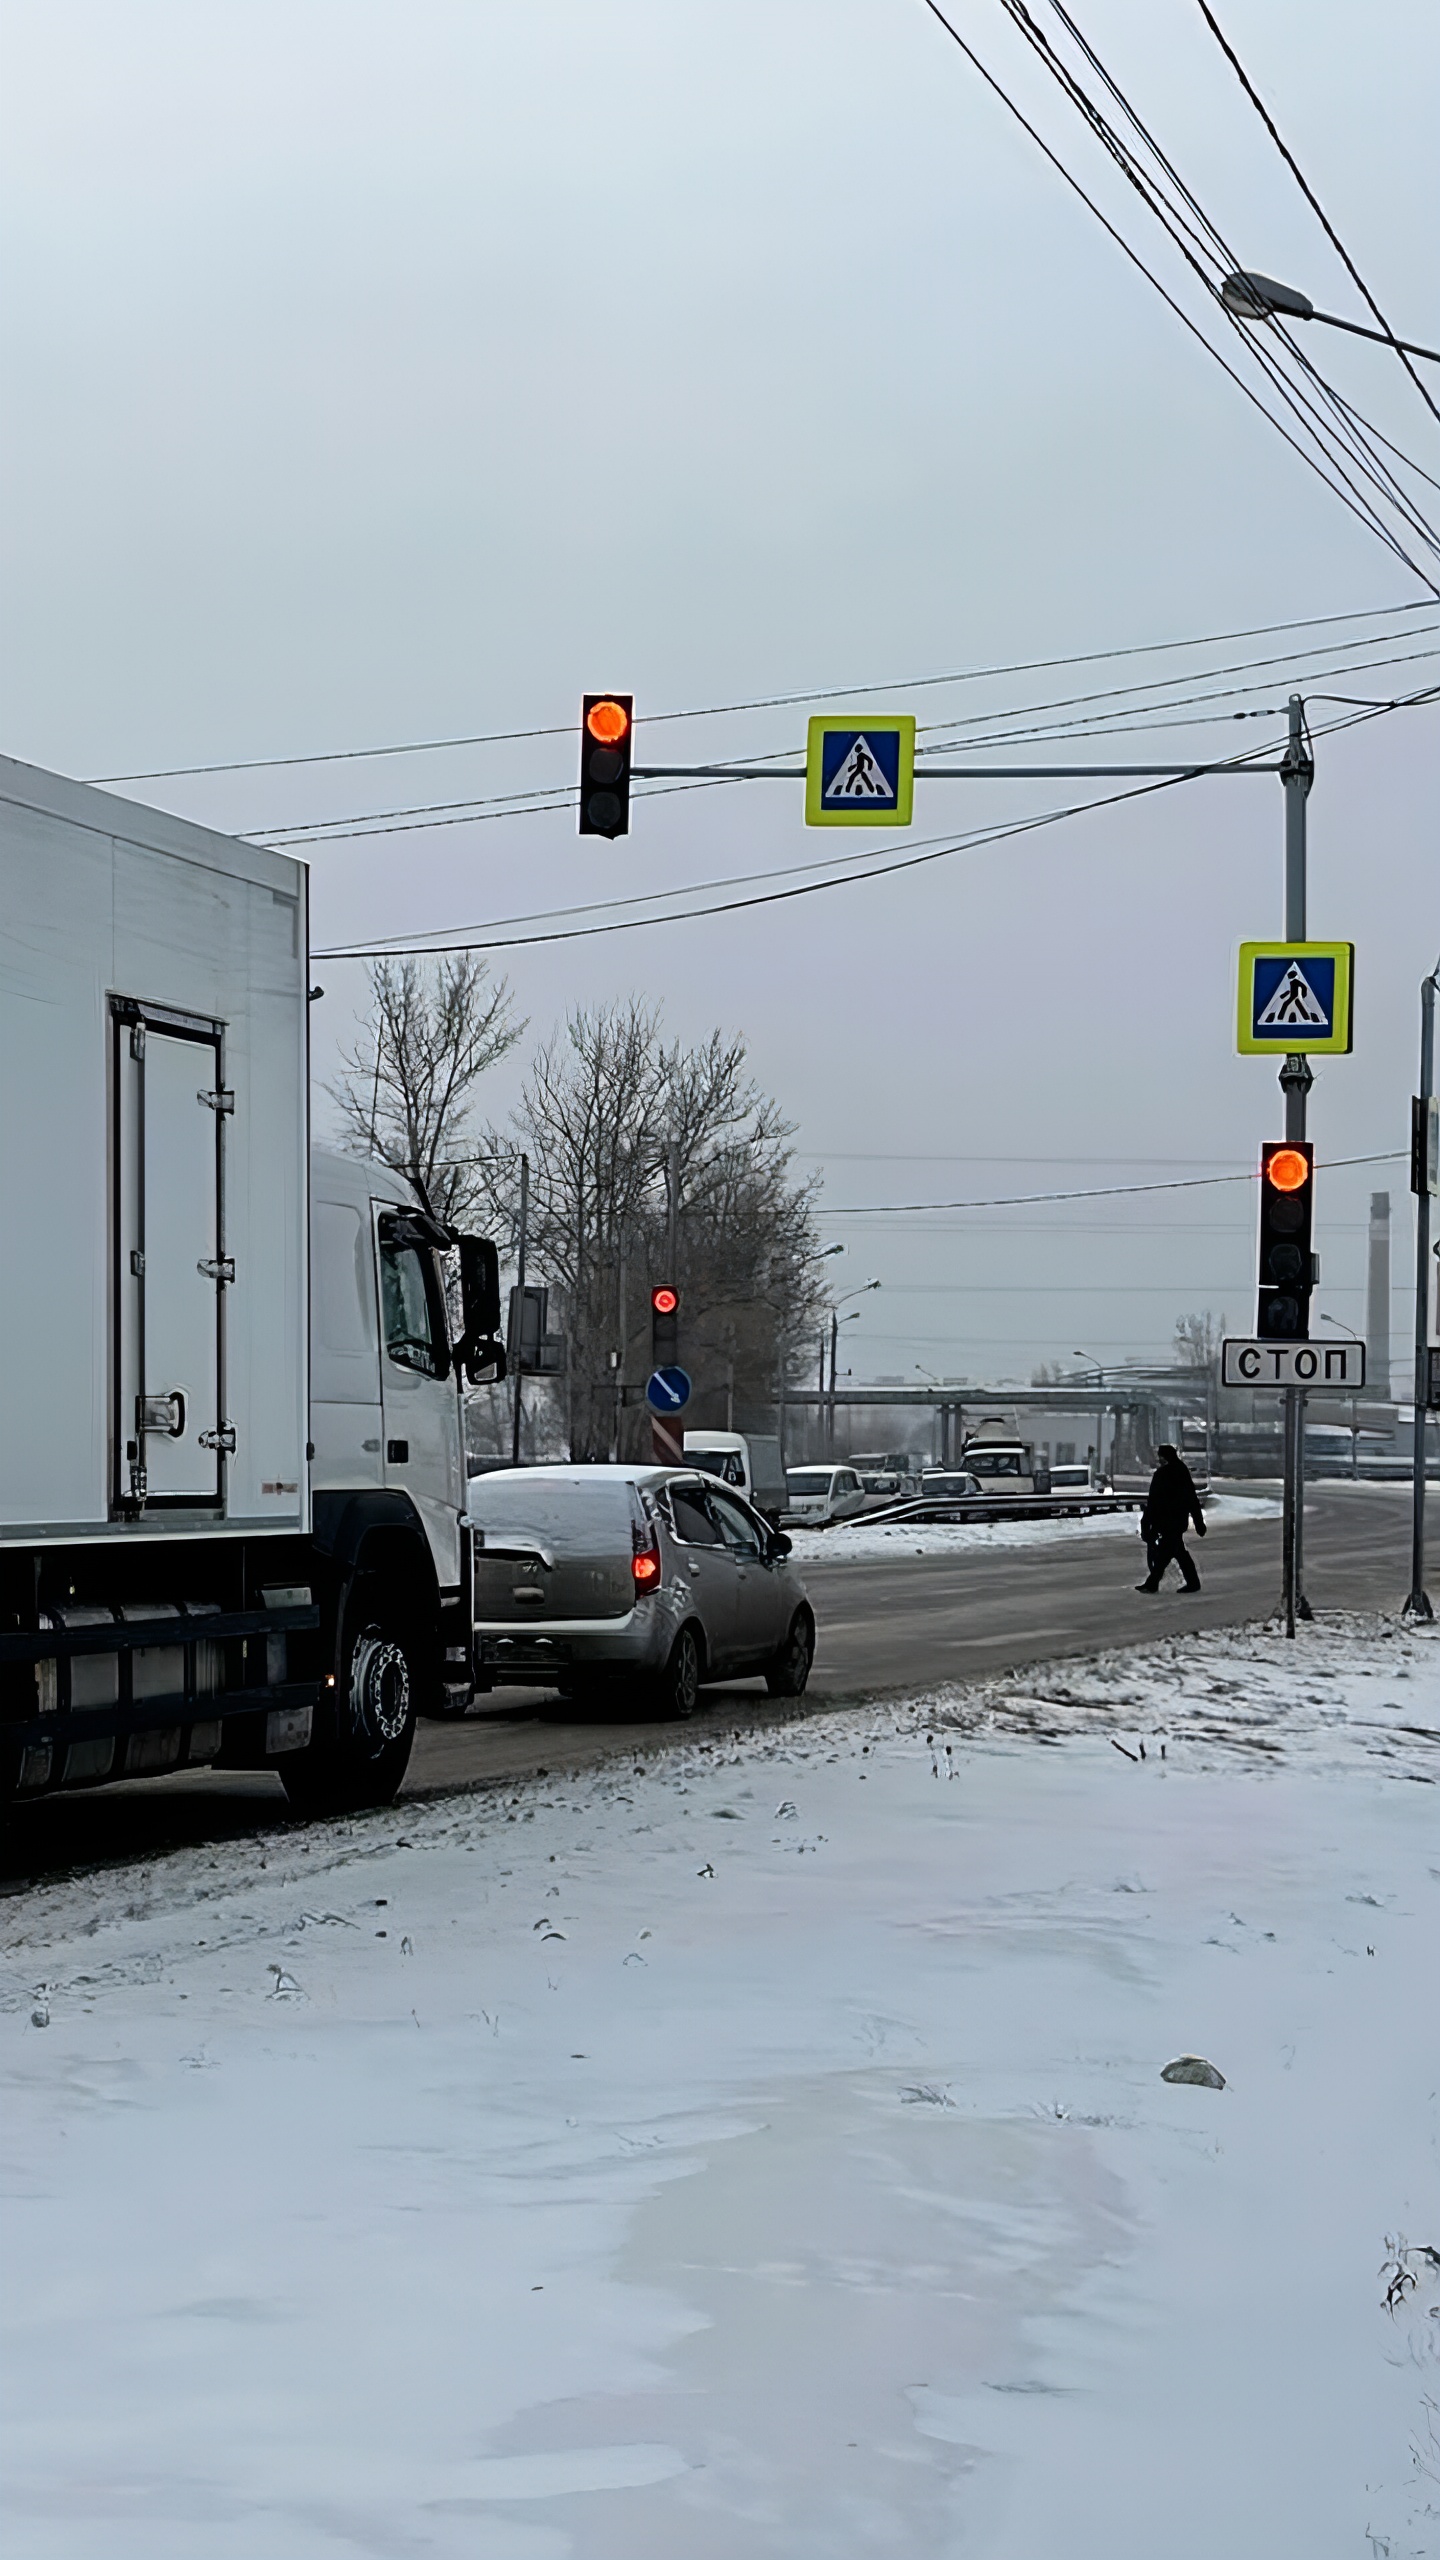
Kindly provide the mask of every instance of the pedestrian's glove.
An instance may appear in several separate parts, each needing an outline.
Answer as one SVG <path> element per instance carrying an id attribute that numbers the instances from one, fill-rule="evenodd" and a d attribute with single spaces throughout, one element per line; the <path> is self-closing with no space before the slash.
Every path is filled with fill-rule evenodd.
<path id="1" fill-rule="evenodd" d="M 1207 1526 L 1202 1518 L 1196 1525 L 1196 1535 L 1203 1539 L 1207 1534 Z"/>

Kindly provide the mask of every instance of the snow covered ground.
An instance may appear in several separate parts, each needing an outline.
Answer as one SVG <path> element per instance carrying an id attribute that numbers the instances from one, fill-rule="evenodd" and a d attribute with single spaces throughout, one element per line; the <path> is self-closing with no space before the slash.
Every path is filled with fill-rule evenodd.
<path id="1" fill-rule="evenodd" d="M 47 1884 L 0 1906 L 0 2068 L 4 2086 L 3 2511 L 16 2560 L 783 2560 L 1217 2560 L 1402 2560 L 1440 2545 L 1440 2167 L 1435 1981 L 1440 1918 L 1440 1637 L 1355 1622 L 1302 1635 L 1200 1634 L 914 1702 L 662 1748 L 649 1760 Z M 1162 2066 L 1187 2050 L 1219 2066 L 1224 2091 L 1165 2083 Z"/>
<path id="2" fill-rule="evenodd" d="M 822 1530 L 789 1531 L 797 1564 L 842 1560 L 883 1561 L 898 1553 L 943 1556 L 976 1551 L 1070 1543 L 1091 1536 L 1138 1538 L 1138 1512 L 1122 1511 L 1067 1518 L 960 1523 L 888 1524 L 863 1518 Z M 1247 1519 L 1279 1518 L 1282 1504 L 1271 1496 L 1216 1496 L 1206 1507 L 1206 1522 L 1218 1526 Z"/>

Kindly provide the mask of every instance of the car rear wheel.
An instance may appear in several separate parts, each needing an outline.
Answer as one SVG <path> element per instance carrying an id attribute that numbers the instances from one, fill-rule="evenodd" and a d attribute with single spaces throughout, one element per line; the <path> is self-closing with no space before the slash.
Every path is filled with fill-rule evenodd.
<path id="1" fill-rule="evenodd" d="M 785 1643 L 765 1671 L 766 1688 L 772 1697 L 797 1697 L 803 1694 L 807 1684 L 814 1651 L 814 1627 L 806 1613 L 801 1611 L 794 1617 Z"/>
<path id="2" fill-rule="evenodd" d="M 667 1719 L 684 1719 L 693 1715 L 697 1709 L 701 1670 L 700 1651 L 695 1629 L 685 1626 L 677 1636 L 665 1667 L 655 1683 L 652 1695 L 652 1710 L 656 1716 Z"/>

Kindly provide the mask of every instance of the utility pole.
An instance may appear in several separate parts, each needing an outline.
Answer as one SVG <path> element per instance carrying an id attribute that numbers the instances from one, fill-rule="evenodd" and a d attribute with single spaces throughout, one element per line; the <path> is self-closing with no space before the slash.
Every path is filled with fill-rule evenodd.
<path id="1" fill-rule="evenodd" d="M 526 1257 L 528 1235 L 529 1155 L 522 1152 L 520 1159 L 520 1189 L 517 1252 L 516 1314 L 513 1346 L 512 1465 L 519 1466 L 521 1454 L 522 1395 Z"/>
<path id="2" fill-rule="evenodd" d="M 1430 1203 L 1430 1123 L 1434 1081 L 1434 1042 L 1436 991 L 1440 965 L 1422 982 L 1419 1099 L 1414 1146 L 1415 1228 L 1415 1335 L 1412 1482 L 1412 1554 L 1411 1585 L 1403 1615 L 1430 1621 L 1434 1613 L 1425 1586 L 1425 1477 L 1429 1376 Z"/>
<path id="3" fill-rule="evenodd" d="M 826 1455 L 833 1459 L 835 1443 L 835 1397 L 837 1370 L 838 1332 L 838 1312 L 832 1308 L 830 1324 L 829 1391 L 826 1419 Z"/>
<path id="4" fill-rule="evenodd" d="M 1287 749 L 1280 771 L 1285 800 L 1284 940 L 1303 943 L 1307 927 L 1307 802 L 1315 771 L 1305 736 L 1303 699 L 1298 694 L 1289 696 Z M 1304 1389 L 1291 1386 L 1285 1390 L 1282 1595 L 1286 1635 L 1293 1640 L 1296 1618 L 1309 1619 L 1313 1614 L 1303 1592 Z M 1278 1078 L 1285 1098 L 1285 1139 L 1303 1143 L 1307 1134 L 1307 1098 L 1314 1078 L 1305 1055 L 1287 1054 Z"/>
<path id="5" fill-rule="evenodd" d="M 672 1134 L 667 1143 L 667 1256 L 669 1285 L 678 1287 L 677 1249 L 679 1177 L 679 1139 Z"/>

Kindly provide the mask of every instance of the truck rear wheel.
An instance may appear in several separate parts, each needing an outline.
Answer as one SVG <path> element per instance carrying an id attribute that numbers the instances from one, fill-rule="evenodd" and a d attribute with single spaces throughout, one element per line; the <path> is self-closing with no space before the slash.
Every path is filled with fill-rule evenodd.
<path id="1" fill-rule="evenodd" d="M 359 1576 L 352 1585 L 343 1610 L 335 1685 L 318 1706 L 316 1735 L 303 1751 L 286 1757 L 279 1770 L 292 1805 L 306 1813 L 343 1812 L 381 1806 L 393 1800 L 405 1775 L 414 1737 L 419 1669 L 415 1631 L 387 1599 L 376 1576 Z"/>

